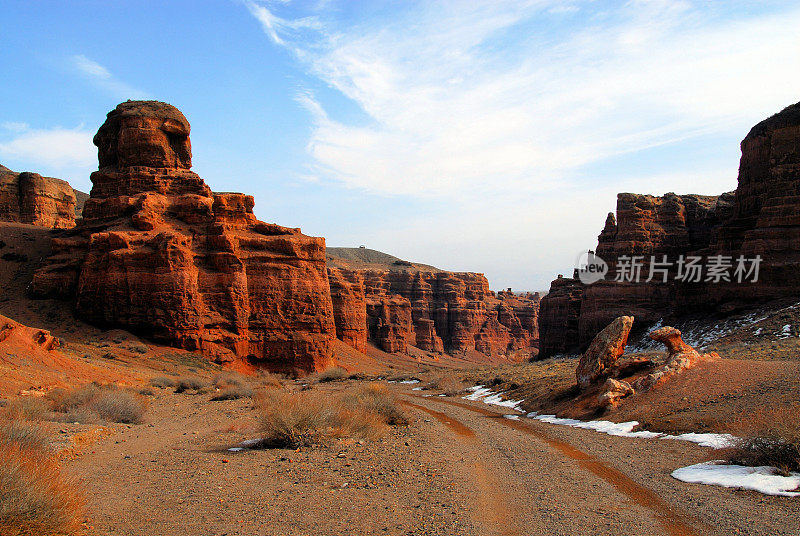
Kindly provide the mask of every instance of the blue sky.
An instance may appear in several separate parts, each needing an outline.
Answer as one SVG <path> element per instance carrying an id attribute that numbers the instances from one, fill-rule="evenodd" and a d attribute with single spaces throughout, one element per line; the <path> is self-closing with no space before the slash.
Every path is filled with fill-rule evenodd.
<path id="1" fill-rule="evenodd" d="M 194 168 L 215 191 L 244 191 L 255 196 L 258 217 L 326 237 L 329 246 L 366 246 L 447 269 L 484 272 L 493 288 L 545 289 L 557 273 L 568 273 L 582 249 L 592 248 L 619 191 L 661 195 L 667 192 L 715 194 L 735 188 L 740 142 L 753 124 L 800 99 L 800 7 L 794 2 L 588 1 L 294 1 L 288 0 L 78 1 L 4 1 L 0 6 L 3 28 L 0 34 L 0 163 L 18 171 L 28 170 L 69 180 L 77 189 L 90 190 L 89 174 L 98 166 L 91 137 L 115 104 L 132 97 L 162 100 L 180 107 L 192 125 Z"/>

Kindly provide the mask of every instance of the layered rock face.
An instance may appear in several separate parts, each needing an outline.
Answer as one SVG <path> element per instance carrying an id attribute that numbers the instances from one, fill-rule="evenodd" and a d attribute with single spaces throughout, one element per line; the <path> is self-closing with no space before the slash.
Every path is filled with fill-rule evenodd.
<path id="1" fill-rule="evenodd" d="M 54 240 L 54 256 L 36 273 L 30 290 L 36 296 L 57 296 L 74 300 L 77 316 L 98 325 L 124 328 L 168 344 L 203 353 L 220 362 L 243 362 L 277 371 L 315 371 L 332 365 L 332 342 L 336 331 L 325 263 L 325 239 L 302 235 L 300 231 L 258 221 L 253 213 L 254 198 L 240 193 L 215 193 L 191 170 L 190 126 L 181 112 L 168 104 L 152 101 L 127 101 L 111 112 L 93 140 L 98 149 L 100 168 L 90 176 L 94 187 L 84 207 L 82 222 L 74 231 Z"/>
<path id="2" fill-rule="evenodd" d="M 796 104 L 755 126 L 743 141 L 737 190 L 717 197 L 668 194 L 662 197 L 619 193 L 616 216 L 610 214 L 598 240 L 597 255 L 609 263 L 609 273 L 604 281 L 585 286 L 575 278 L 560 278 L 552 283 L 551 292 L 542 300 L 540 317 L 541 357 L 564 352 L 581 351 L 603 327 L 617 316 L 633 315 L 642 326 L 662 318 L 673 318 L 702 311 L 724 313 L 768 300 L 800 296 L 800 104 Z M 735 266 L 739 255 L 751 260 L 758 254 L 762 259 L 757 282 L 707 282 L 704 277 L 698 282 L 675 281 L 679 255 L 707 257 L 723 255 Z M 640 283 L 611 281 L 616 275 L 617 261 L 622 255 L 643 257 Z M 651 255 L 660 261 L 665 254 L 673 264 L 667 271 L 667 283 L 658 271 L 649 282 Z"/>
<path id="3" fill-rule="evenodd" d="M 75 212 L 76 200 L 74 192 L 70 185 L 65 181 L 28 172 L 16 173 L 0 165 L 0 221 L 7 221 L 61 229 L 67 229 L 75 226 Z"/>
<path id="4" fill-rule="evenodd" d="M 535 351 L 538 340 L 538 295 L 525 298 L 502 294 L 495 297 L 489 289 L 488 282 L 482 274 L 446 272 L 328 269 L 339 337 L 346 342 L 356 330 L 352 327 L 360 321 L 362 312 L 366 313 L 366 337 L 386 352 L 406 352 L 409 345 L 434 353 L 448 352 L 457 354 L 473 350 L 491 357 L 507 356 L 519 350 Z M 358 291 L 363 284 L 363 295 Z M 362 340 L 359 332 L 357 345 Z"/>

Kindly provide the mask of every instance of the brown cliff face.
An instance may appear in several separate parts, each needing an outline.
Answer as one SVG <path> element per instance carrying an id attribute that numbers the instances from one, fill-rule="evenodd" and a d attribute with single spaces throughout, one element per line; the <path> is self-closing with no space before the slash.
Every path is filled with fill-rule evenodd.
<path id="1" fill-rule="evenodd" d="M 66 181 L 28 172 L 16 173 L 0 165 L 0 220 L 61 229 L 67 229 L 75 226 L 75 211 L 76 199 L 73 190 Z"/>
<path id="2" fill-rule="evenodd" d="M 77 316 L 98 325 L 121 327 L 182 348 L 203 352 L 217 361 L 243 363 L 291 373 L 320 370 L 332 364 L 333 312 L 325 264 L 325 239 L 302 235 L 300 231 L 258 221 L 253 213 L 254 198 L 240 193 L 213 193 L 201 178 L 191 171 L 190 124 L 174 106 L 154 101 L 127 101 L 112 111 L 94 139 L 99 155 L 100 169 L 92 174 L 93 189 L 84 207 L 82 224 L 66 236 L 53 240 L 54 257 L 34 277 L 32 293 L 37 296 L 59 296 L 74 300 Z"/>
<path id="3" fill-rule="evenodd" d="M 667 194 L 662 197 L 619 193 L 616 217 L 610 214 L 599 237 L 597 255 L 609 263 L 609 273 L 604 280 L 587 286 L 576 280 L 554 280 L 549 295 L 542 299 L 540 321 L 542 356 L 582 350 L 597 332 L 617 316 L 632 314 L 640 325 L 700 311 L 715 311 L 723 313 L 772 299 L 800 296 L 800 137 L 800 104 L 796 104 L 755 126 L 743 141 L 737 190 L 717 197 Z M 749 259 L 759 255 L 763 258 L 757 282 L 686 283 L 675 281 L 676 267 L 672 267 L 664 284 L 659 276 L 648 282 L 650 255 L 676 262 L 679 255 L 711 256 L 716 255 L 731 256 L 734 263 L 740 254 Z M 616 259 L 623 255 L 644 257 L 641 283 L 612 281 L 616 272 Z M 571 296 L 566 307 L 565 294 Z"/>
<path id="4" fill-rule="evenodd" d="M 487 279 L 481 274 L 447 272 L 334 269 L 329 271 L 339 338 L 346 342 L 362 311 L 366 312 L 367 337 L 382 350 L 389 352 L 406 352 L 409 345 L 434 353 L 447 352 L 457 354 L 470 351 L 477 351 L 491 357 L 498 357 L 535 352 L 538 339 L 538 295 L 527 298 L 502 295 L 497 299 L 489 289 Z M 343 291 L 342 280 L 359 282 Z M 363 283 L 363 305 L 357 289 Z"/>

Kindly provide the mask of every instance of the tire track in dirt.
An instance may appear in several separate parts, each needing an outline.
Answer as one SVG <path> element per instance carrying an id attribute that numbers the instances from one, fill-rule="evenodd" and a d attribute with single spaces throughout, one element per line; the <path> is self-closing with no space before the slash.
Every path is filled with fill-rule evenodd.
<path id="1" fill-rule="evenodd" d="M 718 533 L 714 528 L 689 514 L 680 512 L 661 498 L 653 491 L 639 484 L 617 469 L 566 442 L 551 436 L 540 430 L 534 428 L 522 421 L 503 418 L 501 413 L 462 402 L 434 397 L 425 397 L 418 395 L 409 395 L 414 397 L 433 401 L 465 409 L 493 419 L 505 426 L 535 437 L 572 460 L 577 462 L 579 466 L 611 484 L 621 493 L 637 504 L 650 510 L 670 536 L 710 536 Z M 452 419 L 448 414 L 443 414 L 448 419 Z"/>
<path id="2" fill-rule="evenodd" d="M 480 503 L 476 518 L 477 522 L 484 524 L 490 533 L 506 536 L 521 536 L 522 532 L 514 522 L 515 518 L 508 507 L 509 500 L 499 490 L 500 488 L 492 471 L 482 461 L 476 460 L 467 465 L 472 472 L 474 484 L 479 491 Z M 450 429 L 462 440 L 470 443 L 478 441 L 476 435 L 473 430 L 449 415 L 405 400 L 401 400 L 402 404 L 428 414 Z"/>

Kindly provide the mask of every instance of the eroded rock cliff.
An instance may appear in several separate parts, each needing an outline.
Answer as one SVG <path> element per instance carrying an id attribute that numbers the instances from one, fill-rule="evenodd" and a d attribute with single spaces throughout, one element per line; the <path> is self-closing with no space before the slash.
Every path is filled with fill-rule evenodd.
<path id="1" fill-rule="evenodd" d="M 386 352 L 406 352 L 409 345 L 434 353 L 446 352 L 456 354 L 475 351 L 490 357 L 527 356 L 537 351 L 538 335 L 538 295 L 524 296 L 502 293 L 495 296 L 489 289 L 488 281 L 482 274 L 419 270 L 387 270 L 330 268 L 329 273 L 339 338 L 358 348 L 365 337 Z M 366 333 L 353 328 L 366 313 Z"/>
<path id="2" fill-rule="evenodd" d="M 0 221 L 16 222 L 60 229 L 67 229 L 75 226 L 75 217 L 76 197 L 70 185 L 65 181 L 28 172 L 16 173 L 0 165 Z"/>
<path id="3" fill-rule="evenodd" d="M 666 194 L 662 197 L 624 193 L 618 195 L 616 217 L 610 213 L 598 240 L 597 255 L 609 263 L 609 273 L 604 281 L 585 285 L 575 277 L 554 280 L 548 295 L 542 299 L 540 317 L 541 357 L 559 353 L 582 351 L 599 331 L 617 316 L 633 315 L 641 329 L 661 318 L 670 319 L 701 312 L 722 314 L 770 300 L 800 296 L 800 107 L 798 103 L 756 125 L 742 141 L 738 185 L 735 192 L 712 196 Z M 678 278 L 680 256 L 697 256 L 707 263 L 709 258 L 721 255 L 731 266 L 728 280 L 708 280 L 705 272 L 698 280 Z M 619 259 L 623 257 L 643 256 L 639 281 L 614 281 Z M 752 275 L 741 282 L 734 276 L 738 258 L 754 259 L 757 255 L 761 257 L 757 281 Z M 665 274 L 655 271 L 650 280 L 651 256 L 671 263 Z"/>
<path id="4" fill-rule="evenodd" d="M 94 187 L 84 207 L 82 223 L 73 231 L 54 240 L 54 256 L 35 275 L 30 291 L 36 296 L 58 296 L 74 301 L 77 316 L 98 325 L 124 328 L 178 347 L 202 352 L 219 362 L 239 362 L 280 371 L 318 371 L 332 364 L 332 342 L 335 335 L 333 310 L 326 271 L 324 239 L 306 236 L 296 230 L 258 221 L 253 213 L 254 197 L 237 193 L 214 193 L 191 169 L 190 124 L 176 107 L 155 101 L 127 101 L 112 110 L 94 138 L 101 166 L 90 176 Z"/>

